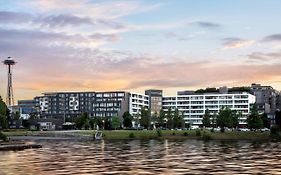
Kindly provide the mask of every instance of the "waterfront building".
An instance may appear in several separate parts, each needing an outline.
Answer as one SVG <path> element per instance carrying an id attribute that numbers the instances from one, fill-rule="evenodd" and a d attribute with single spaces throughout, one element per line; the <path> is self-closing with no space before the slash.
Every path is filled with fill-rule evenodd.
<path id="1" fill-rule="evenodd" d="M 139 93 L 130 93 L 129 109 L 129 113 L 133 116 L 135 116 L 139 114 L 140 114 L 141 109 L 144 108 L 148 109 L 149 107 L 149 97 L 148 95 L 144 95 Z"/>
<path id="2" fill-rule="evenodd" d="M 88 113 L 91 118 L 95 116 L 100 117 L 108 117 L 117 116 L 121 117 L 124 112 L 128 111 L 129 101 L 129 93 L 122 91 L 113 91 L 111 92 L 62 92 L 44 93 L 43 96 L 35 97 L 35 101 L 39 108 L 39 114 L 41 117 L 52 118 L 63 118 L 69 121 L 72 121 L 74 117 L 78 116 L 82 113 Z"/>
<path id="3" fill-rule="evenodd" d="M 149 108 L 151 111 L 151 115 L 157 114 L 158 115 L 159 115 L 161 108 L 162 110 L 162 105 L 163 91 L 161 90 L 150 89 L 145 91 L 145 96 L 146 94 L 149 98 Z"/>
<path id="4" fill-rule="evenodd" d="M 121 118 L 124 113 L 124 112 L 129 111 L 129 93 L 124 91 L 113 91 L 109 92 L 96 92 L 95 97 L 95 98 L 93 101 L 93 107 L 92 112 L 93 110 L 93 116 L 102 117 L 110 117 L 117 116 Z"/>
<path id="5" fill-rule="evenodd" d="M 39 113 L 40 117 L 53 118 L 65 118 L 71 119 L 76 116 L 86 111 L 89 115 L 93 115 L 93 105 L 92 107 L 91 102 L 95 97 L 95 93 L 93 92 L 52 92 L 50 93 L 43 93 L 43 96 L 35 97 L 36 104 L 39 108 Z"/>
<path id="6" fill-rule="evenodd" d="M 257 84 L 253 83 L 250 88 L 251 88 L 251 93 L 256 96 L 256 104 L 258 105 L 258 109 L 260 113 L 273 114 L 274 114 L 277 109 L 278 100 L 279 92 L 274 89 L 270 86 L 262 86 L 261 84 Z"/>
<path id="7" fill-rule="evenodd" d="M 29 118 L 32 113 L 36 113 L 37 112 L 36 105 L 36 101 L 34 100 L 18 100 L 18 105 L 20 114 L 20 118 L 25 119 L 29 119 Z"/>
<path id="8" fill-rule="evenodd" d="M 122 91 L 96 92 L 61 92 L 45 93 L 41 96 L 35 98 L 34 102 L 37 109 L 39 109 L 39 114 L 41 118 L 59 118 L 72 122 L 73 118 L 85 112 L 89 114 L 90 117 L 110 117 L 117 116 L 121 118 L 124 113 L 128 111 L 132 116 L 136 117 L 142 108 L 146 108 L 151 110 L 151 115 L 155 114 L 159 115 L 161 109 L 167 111 L 170 107 L 173 111 L 177 108 L 187 123 L 198 126 L 202 125 L 202 119 L 205 112 L 208 109 L 212 115 L 217 114 L 222 107 L 227 107 L 233 110 L 242 112 L 239 123 L 242 125 L 246 124 L 246 118 L 250 111 L 251 105 L 256 102 L 259 106 L 260 112 L 265 112 L 269 115 L 274 113 L 280 106 L 278 102 L 281 101 L 279 93 L 270 86 L 263 86 L 253 83 L 251 87 L 236 87 L 228 89 L 226 86 L 218 89 L 214 88 L 201 89 L 196 91 L 178 91 L 176 96 L 163 96 L 163 91 L 151 89 L 145 91 L 145 94 Z M 30 109 L 31 107 L 33 102 L 30 100 Z"/>
<path id="9" fill-rule="evenodd" d="M 239 124 L 243 125 L 246 124 L 246 120 L 247 116 L 250 112 L 251 105 L 255 103 L 255 96 L 246 92 L 236 93 L 227 93 L 225 94 L 215 93 L 197 94 L 190 91 L 185 91 L 188 93 L 184 93 L 184 91 L 180 91 L 182 92 L 178 92 L 177 96 L 163 97 L 163 110 L 166 111 L 170 108 L 173 110 L 178 109 L 180 113 L 183 117 L 186 123 L 189 123 L 193 125 L 202 125 L 202 119 L 205 112 L 208 109 L 211 115 L 218 114 L 219 110 L 224 107 L 227 107 L 233 110 L 242 112 L 242 116 L 239 120 Z"/>

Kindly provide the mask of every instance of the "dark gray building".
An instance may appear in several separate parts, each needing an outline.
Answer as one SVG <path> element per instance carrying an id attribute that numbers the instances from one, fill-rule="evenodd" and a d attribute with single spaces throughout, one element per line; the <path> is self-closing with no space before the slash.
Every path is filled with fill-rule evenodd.
<path id="1" fill-rule="evenodd" d="M 37 112 L 36 105 L 36 101 L 34 100 L 18 100 L 18 104 L 20 115 L 21 118 L 24 119 L 28 119 L 32 113 L 36 113 Z"/>
<path id="2" fill-rule="evenodd" d="M 40 117 L 51 118 L 62 118 L 67 120 L 65 121 L 73 121 L 73 118 L 83 113 L 87 112 L 91 118 L 95 116 L 100 117 L 108 117 L 117 116 L 121 117 L 125 111 L 128 111 L 129 101 L 129 97 L 127 92 L 121 91 L 113 91 L 111 92 L 62 92 L 44 93 L 43 96 L 35 97 L 36 104 L 39 108 L 39 113 Z"/>
<path id="3" fill-rule="evenodd" d="M 260 84 L 255 84 L 255 83 L 251 85 L 250 90 L 251 88 L 251 93 L 256 96 L 256 103 L 258 106 L 259 112 L 262 113 L 270 114 L 274 114 L 277 109 L 277 101 L 279 93 L 279 92 L 274 89 L 270 86 L 263 86 Z"/>
<path id="4" fill-rule="evenodd" d="M 151 111 L 152 116 L 154 114 L 155 114 L 159 115 L 161 108 L 162 110 L 162 105 L 163 91 L 161 90 L 150 89 L 145 91 L 145 95 L 148 95 L 149 99 L 148 102 L 149 100 L 149 107 Z"/>
<path id="5" fill-rule="evenodd" d="M 96 92 L 95 96 L 95 100 L 93 102 L 93 116 L 102 117 L 111 117 L 115 116 L 122 117 L 122 114 L 123 116 L 124 112 L 129 111 L 129 94 L 128 92 L 120 91 L 113 91 L 111 92 Z"/>

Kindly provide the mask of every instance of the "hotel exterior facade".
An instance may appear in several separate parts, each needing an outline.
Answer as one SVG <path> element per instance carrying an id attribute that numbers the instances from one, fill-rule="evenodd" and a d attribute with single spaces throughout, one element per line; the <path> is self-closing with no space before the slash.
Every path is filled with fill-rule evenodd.
<path id="1" fill-rule="evenodd" d="M 144 94 L 127 92 L 125 91 L 111 91 L 109 92 L 59 92 L 45 93 L 41 96 L 35 97 L 34 102 L 35 100 L 36 107 L 40 116 L 47 118 L 60 118 L 64 117 L 68 118 L 72 118 L 77 116 L 84 112 L 88 113 L 90 117 L 111 117 L 116 116 L 121 117 L 127 110 L 131 115 L 135 116 L 140 113 L 141 109 L 144 108 L 149 109 L 149 96 Z"/>
<path id="2" fill-rule="evenodd" d="M 124 112 L 128 111 L 129 105 L 128 96 L 129 98 L 129 93 L 124 91 L 115 91 L 113 92 L 63 92 L 45 93 L 41 96 L 35 97 L 36 106 L 38 110 L 40 117 L 51 118 L 62 118 L 62 117 L 70 119 L 79 115 L 82 113 L 88 113 L 90 117 L 104 117 L 121 116 Z"/>
<path id="3" fill-rule="evenodd" d="M 163 109 L 164 111 L 168 111 L 168 109 L 174 110 L 177 108 L 184 119 L 186 123 L 190 123 L 192 125 L 202 125 L 202 118 L 208 108 L 211 116 L 218 113 L 221 108 L 226 107 L 242 113 L 242 115 L 239 120 L 240 125 L 246 124 L 246 120 L 247 116 L 250 112 L 250 106 L 256 102 L 256 97 L 248 92 L 242 92 L 230 93 L 226 92 L 220 93 L 195 93 L 192 91 L 179 91 L 176 96 L 162 96 L 162 90 L 153 90 L 152 93 L 146 93 L 147 95 L 139 93 L 134 93 L 123 91 L 95 92 L 64 92 L 44 93 L 43 96 L 35 97 L 35 101 L 40 117 L 49 118 L 63 118 L 71 121 L 77 116 L 84 112 L 88 113 L 90 117 L 110 117 L 117 116 L 122 119 L 122 115 L 127 111 L 134 117 L 140 116 L 140 112 L 142 108 L 150 109 L 153 105 L 155 111 L 150 114 L 154 116 L 154 112 L 159 114 L 159 110 Z M 152 103 L 150 100 L 156 97 L 158 98 Z M 145 92 L 151 92 L 150 90 Z"/>
<path id="4" fill-rule="evenodd" d="M 242 113 L 242 117 L 240 117 L 239 122 L 240 125 L 246 124 L 246 120 L 247 116 L 250 112 L 250 108 L 252 104 L 254 104 L 256 100 L 254 95 L 250 94 L 246 92 L 236 93 L 226 93 L 222 94 L 218 93 L 211 93 L 201 94 L 189 93 L 185 94 L 179 91 L 177 96 L 163 97 L 163 102 L 162 106 L 164 111 L 167 111 L 170 107 L 172 111 L 173 110 L 178 109 L 180 113 L 183 117 L 186 123 L 190 123 L 192 125 L 202 125 L 202 118 L 208 108 L 211 116 L 218 113 L 220 109 L 226 107 L 237 111 Z"/>

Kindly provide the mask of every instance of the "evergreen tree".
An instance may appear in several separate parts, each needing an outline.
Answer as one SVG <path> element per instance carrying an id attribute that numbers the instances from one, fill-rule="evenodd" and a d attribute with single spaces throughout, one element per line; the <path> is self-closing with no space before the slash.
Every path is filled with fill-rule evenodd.
<path id="1" fill-rule="evenodd" d="M 258 112 L 258 108 L 256 104 L 254 104 L 251 109 L 250 114 L 247 119 L 248 127 L 251 129 L 259 129 L 263 127 L 263 122 L 261 118 L 261 117 Z"/>
<path id="2" fill-rule="evenodd" d="M 281 111 L 276 111 L 275 114 L 275 123 L 280 129 L 281 127 Z"/>
<path id="3" fill-rule="evenodd" d="M 164 127 L 164 125 L 165 113 L 163 109 L 161 109 L 159 113 L 158 122 L 158 123 L 160 127 Z"/>
<path id="4" fill-rule="evenodd" d="M 261 116 L 261 118 L 263 122 L 263 127 L 268 128 L 270 128 L 271 122 L 269 118 L 268 119 L 267 114 L 263 113 Z"/>
<path id="5" fill-rule="evenodd" d="M 232 128 L 236 128 L 239 124 L 239 118 L 243 117 L 242 116 L 242 112 L 240 112 L 242 111 L 238 112 L 234 110 L 232 110 L 230 123 L 227 125 L 227 127 Z"/>
<path id="6" fill-rule="evenodd" d="M 172 127 L 175 128 L 181 127 L 180 124 L 181 124 L 180 121 L 180 117 L 179 110 L 176 108 L 173 115 L 173 123 Z"/>
<path id="7" fill-rule="evenodd" d="M 122 117 L 123 117 L 123 123 L 124 127 L 129 128 L 133 127 L 132 126 L 132 122 L 133 118 L 129 112 L 130 111 L 126 111 L 126 113 L 125 111 Z"/>
<path id="8" fill-rule="evenodd" d="M 217 126 L 219 126 L 221 128 L 221 132 L 224 132 L 225 128 L 225 127 L 229 127 L 229 125 L 232 121 L 232 115 L 233 113 L 230 108 L 224 108 L 224 107 L 220 109 L 219 112 L 219 113 L 216 120 Z"/>
<path id="9" fill-rule="evenodd" d="M 208 127 L 212 126 L 211 125 L 210 117 L 210 113 L 208 109 L 204 112 L 206 113 L 203 115 L 203 119 L 202 120 L 203 126 Z"/>
<path id="10" fill-rule="evenodd" d="M 171 107 L 169 107 L 166 115 L 167 121 L 167 127 L 170 129 L 174 128 L 173 127 L 173 116 L 172 112 Z"/>
<path id="11" fill-rule="evenodd" d="M 3 128 L 7 128 L 8 126 L 8 114 L 9 112 L 7 107 L 5 103 L 2 99 L 0 95 L 0 127 Z"/>
<path id="12" fill-rule="evenodd" d="M 75 125 L 78 129 L 82 129 L 84 127 L 86 129 L 88 129 L 90 125 L 89 122 L 89 118 L 87 113 L 82 113 L 81 115 L 75 118 L 74 123 L 75 121 Z"/>
<path id="13" fill-rule="evenodd" d="M 216 123 L 218 115 L 216 114 L 214 114 L 212 115 L 211 124 L 213 128 L 217 127 L 217 123 Z"/>
<path id="14" fill-rule="evenodd" d="M 143 108 L 141 110 L 141 116 L 140 123 L 143 127 L 148 129 L 150 124 L 149 121 L 150 123 L 150 117 L 151 113 L 150 115 L 150 110 Z"/>
<path id="15" fill-rule="evenodd" d="M 180 113 L 179 118 L 179 127 L 181 128 L 185 128 L 186 126 L 185 127 L 185 122 L 184 118 L 183 113 Z"/>
<path id="16" fill-rule="evenodd" d="M 116 117 L 112 117 L 111 121 L 111 125 L 115 130 L 120 127 L 120 121 L 119 117 L 114 116 Z"/>

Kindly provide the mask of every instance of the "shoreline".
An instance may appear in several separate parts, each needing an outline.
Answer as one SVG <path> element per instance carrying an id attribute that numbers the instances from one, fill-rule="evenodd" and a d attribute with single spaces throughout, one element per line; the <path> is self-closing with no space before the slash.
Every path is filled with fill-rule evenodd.
<path id="1" fill-rule="evenodd" d="M 211 132 L 207 130 L 200 130 L 200 135 L 194 130 L 180 130 L 182 131 L 174 130 L 163 130 L 159 133 L 155 130 L 110 130 L 102 130 L 103 136 L 103 140 L 149 140 L 153 139 L 158 140 L 166 140 L 164 139 L 173 140 L 197 140 L 232 141 L 244 141 L 271 141 L 270 134 L 269 132 L 250 131 L 246 132 L 236 131 L 227 131 L 223 133 L 219 132 Z M 73 130 L 69 131 L 19 131 L 3 132 L 12 139 L 35 140 L 46 140 L 50 139 L 55 140 L 83 140 L 90 141 L 94 140 L 94 135 L 96 131 L 92 130 Z"/>

